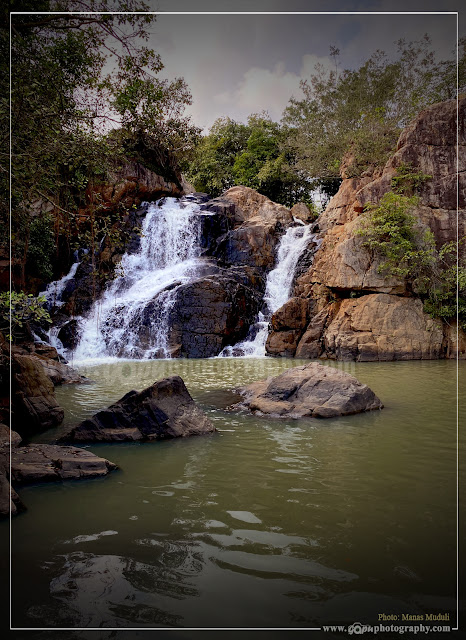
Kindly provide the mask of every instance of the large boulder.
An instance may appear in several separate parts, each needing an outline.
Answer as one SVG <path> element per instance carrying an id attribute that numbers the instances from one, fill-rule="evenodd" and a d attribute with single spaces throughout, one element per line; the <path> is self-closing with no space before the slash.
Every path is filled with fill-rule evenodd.
<path id="1" fill-rule="evenodd" d="M 212 357 L 218 355 L 225 346 L 232 345 L 245 338 L 260 308 L 261 298 L 257 291 L 239 281 L 239 274 L 219 273 L 182 286 L 178 290 L 175 303 L 170 314 L 170 340 L 173 354 L 183 357 Z"/>
<path id="2" fill-rule="evenodd" d="M 234 203 L 234 211 L 232 221 L 233 229 L 220 238 L 215 254 L 225 266 L 238 265 L 246 265 L 257 268 L 263 272 L 270 270 L 274 266 L 275 256 L 275 249 L 280 236 L 288 227 L 294 223 L 292 213 L 284 206 L 273 202 L 265 196 L 250 188 L 242 186 L 235 186 L 225 192 L 221 200 Z"/>
<path id="3" fill-rule="evenodd" d="M 327 418 L 383 408 L 382 403 L 372 390 L 347 373 L 316 363 L 311 363 L 306 365 L 290 369 L 275 377 L 253 383 L 237 390 L 243 397 L 243 401 L 234 406 L 239 409 L 247 409 L 255 413 L 284 418 L 301 418 L 306 417 Z"/>
<path id="4" fill-rule="evenodd" d="M 80 423 L 59 439 L 61 442 L 130 441 L 147 441 L 207 434 L 215 431 L 214 425 L 194 402 L 183 381 L 178 375 L 158 381 L 141 392 L 131 391 L 114 404 Z"/>
<path id="5" fill-rule="evenodd" d="M 54 386 L 51 380 L 46 374 L 39 358 L 12 352 L 12 401 L 14 413 L 13 419 L 15 430 L 24 435 L 43 430 L 59 425 L 64 420 L 64 410 L 59 406 L 54 394 Z"/>

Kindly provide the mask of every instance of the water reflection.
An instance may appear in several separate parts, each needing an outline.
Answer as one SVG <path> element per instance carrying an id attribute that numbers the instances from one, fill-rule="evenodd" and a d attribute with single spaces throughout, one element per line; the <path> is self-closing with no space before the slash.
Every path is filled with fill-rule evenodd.
<path id="1" fill-rule="evenodd" d="M 21 493 L 30 510 L 13 522 L 14 622 L 26 626 L 233 626 L 315 626 L 351 615 L 348 621 L 379 611 L 454 611 L 456 581 L 455 362 L 350 364 L 358 378 L 369 384 L 387 405 L 383 411 L 331 420 L 276 420 L 226 412 L 234 386 L 277 373 L 299 362 L 278 360 L 248 361 L 222 359 L 205 361 L 157 361 L 102 364 L 84 371 L 95 383 L 57 390 L 71 422 L 115 400 L 131 388 L 141 389 L 165 375 L 181 374 L 194 398 L 207 410 L 221 432 L 212 437 L 143 444 L 96 445 L 91 450 L 119 464 L 120 471 L 102 480 L 25 488 Z"/>

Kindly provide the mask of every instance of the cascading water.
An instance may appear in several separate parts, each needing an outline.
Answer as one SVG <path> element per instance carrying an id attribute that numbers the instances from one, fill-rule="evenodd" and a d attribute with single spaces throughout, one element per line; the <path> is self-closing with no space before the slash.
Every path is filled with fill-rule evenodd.
<path id="1" fill-rule="evenodd" d="M 306 248 L 313 240 L 317 249 L 321 242 L 316 239 L 316 234 L 312 233 L 313 225 L 305 225 L 300 221 L 295 220 L 300 226 L 290 227 L 280 240 L 278 248 L 275 268 L 270 271 L 267 276 L 263 310 L 258 315 L 256 323 L 251 326 L 248 336 L 245 340 L 233 346 L 228 346 L 221 352 L 220 357 L 265 357 L 265 346 L 268 334 L 268 325 L 272 315 L 276 311 L 289 299 L 291 287 L 298 261 Z"/>
<path id="2" fill-rule="evenodd" d="M 67 283 L 71 281 L 75 277 L 77 269 L 81 263 L 80 261 L 76 260 L 72 265 L 69 272 L 59 280 L 49 283 L 44 291 L 38 295 L 45 297 L 47 307 L 50 309 L 54 307 L 61 307 L 64 303 L 62 299 L 62 296 L 66 288 Z"/>
<path id="3" fill-rule="evenodd" d="M 142 226 L 142 236 L 138 253 L 124 255 L 121 262 L 122 275 L 116 278 L 107 289 L 101 299 L 94 304 L 89 314 L 80 324 L 80 341 L 73 355 L 74 361 L 106 356 L 146 358 L 169 357 L 168 330 L 169 312 L 175 301 L 177 288 L 195 278 L 204 262 L 200 259 L 201 219 L 199 205 L 192 203 L 181 204 L 174 198 L 167 198 L 162 205 L 150 204 Z"/>

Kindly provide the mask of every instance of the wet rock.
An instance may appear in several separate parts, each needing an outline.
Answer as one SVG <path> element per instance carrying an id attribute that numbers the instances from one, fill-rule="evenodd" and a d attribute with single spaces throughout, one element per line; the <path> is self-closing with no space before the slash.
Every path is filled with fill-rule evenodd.
<path id="1" fill-rule="evenodd" d="M 12 447 L 19 446 L 22 440 L 21 436 L 17 432 L 13 431 L 7 426 L 3 424 L 0 424 L 0 450 L 9 449 L 10 445 L 10 441 Z"/>
<path id="2" fill-rule="evenodd" d="M 81 479 L 105 476 L 111 471 L 118 468 L 115 464 L 104 458 L 98 457 L 89 450 L 71 446 L 64 446 L 45 444 L 31 444 L 24 447 L 18 447 L 12 450 L 11 463 L 11 480 L 13 484 L 28 484 L 38 482 L 47 482 L 61 480 Z"/>
<path id="3" fill-rule="evenodd" d="M 310 306 L 310 301 L 306 299 L 296 297 L 290 299 L 280 308 L 273 314 L 270 322 L 271 330 L 267 338 L 266 345 L 266 353 L 271 356 L 294 357 L 298 343 L 308 323 Z"/>
<path id="4" fill-rule="evenodd" d="M 295 297 L 290 299 L 272 315 L 271 322 L 272 329 L 275 331 L 279 331 L 285 329 L 303 329 L 306 327 L 309 317 L 309 310 L 310 302 L 306 299 Z"/>
<path id="5" fill-rule="evenodd" d="M 212 357 L 218 355 L 225 346 L 232 345 L 246 337 L 248 330 L 260 308 L 262 298 L 255 290 L 244 285 L 235 278 L 229 276 L 222 271 L 215 275 L 181 286 L 178 291 L 176 301 L 170 314 L 171 337 L 170 341 L 174 349 L 183 357 Z"/>
<path id="6" fill-rule="evenodd" d="M 328 319 L 329 313 L 329 308 L 324 308 L 312 318 L 308 325 L 297 346 L 295 354 L 295 358 L 309 358 L 311 359 L 320 357 L 322 354 L 324 349 L 322 341 L 323 331 Z"/>
<path id="7" fill-rule="evenodd" d="M 304 202 L 298 202 L 291 208 L 290 212 L 293 217 L 298 219 L 307 224 L 311 222 L 316 218 L 316 214 L 314 214 Z"/>
<path id="8" fill-rule="evenodd" d="M 266 414 L 273 417 L 292 418 L 312 417 L 321 418 L 328 418 L 343 415 L 348 415 L 383 408 L 382 403 L 372 390 L 347 373 L 316 363 L 312 363 L 299 367 L 289 369 L 278 376 L 250 384 L 237 390 L 245 398 L 233 408 L 247 409 L 255 413 Z"/>
<path id="9" fill-rule="evenodd" d="M 55 386 L 66 384 L 84 383 L 89 381 L 85 377 L 81 376 L 77 371 L 65 363 L 38 356 L 31 356 L 40 363 L 43 368 L 44 372 L 50 379 Z"/>
<path id="10" fill-rule="evenodd" d="M 65 413 L 56 400 L 54 393 L 54 386 L 51 380 L 46 374 L 41 360 L 37 357 L 30 355 L 23 355 L 16 353 L 12 353 L 12 387 L 14 418 L 14 428 L 22 435 L 48 429 L 61 423 Z"/>
<path id="11" fill-rule="evenodd" d="M 66 350 L 74 350 L 77 346 L 79 342 L 80 337 L 79 330 L 79 324 L 78 319 L 72 318 L 63 325 L 60 329 L 57 335 L 58 338 L 61 342 Z"/>
<path id="12" fill-rule="evenodd" d="M 11 513 L 12 516 L 16 515 L 20 512 L 25 510 L 25 507 L 15 490 L 11 486 L 7 476 L 8 464 L 5 464 L 0 461 L 0 516 L 7 517 Z"/>
<path id="13" fill-rule="evenodd" d="M 269 270 L 273 267 L 275 259 L 275 249 L 281 235 L 287 227 L 294 223 L 292 215 L 287 208 L 274 202 L 250 188 L 241 186 L 236 186 L 226 191 L 222 196 L 222 201 L 228 201 L 234 204 L 234 214 L 232 219 L 233 229 L 223 237 L 219 239 L 218 246 L 214 254 L 224 266 L 239 265 L 246 265 L 257 268 L 264 272 Z M 231 217 L 231 212 L 227 215 Z"/>
<path id="14" fill-rule="evenodd" d="M 117 402 L 106 409 L 98 412 L 93 417 L 83 421 L 61 438 L 61 442 L 127 441 L 156 440 L 207 434 L 215 431 L 214 426 L 204 413 L 194 402 L 181 378 L 176 376 L 158 381 L 141 392 L 131 391 Z"/>

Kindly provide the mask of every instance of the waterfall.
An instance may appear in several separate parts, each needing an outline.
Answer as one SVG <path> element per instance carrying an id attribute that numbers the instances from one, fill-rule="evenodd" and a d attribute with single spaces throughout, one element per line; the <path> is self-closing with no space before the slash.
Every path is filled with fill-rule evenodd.
<path id="1" fill-rule="evenodd" d="M 77 269 L 81 263 L 80 261 L 76 260 L 72 265 L 69 272 L 59 280 L 49 283 L 44 291 L 38 295 L 46 298 L 46 306 L 50 309 L 63 306 L 62 296 L 65 290 L 67 283 L 75 277 Z"/>
<path id="2" fill-rule="evenodd" d="M 276 265 L 267 275 L 266 286 L 264 297 L 264 306 L 257 319 L 256 323 L 250 327 L 249 334 L 245 340 L 233 346 L 225 347 L 219 357 L 241 356 L 246 357 L 265 357 L 265 346 L 268 334 L 268 325 L 273 313 L 279 309 L 289 299 L 292 284 L 298 260 L 313 240 L 317 249 L 320 243 L 312 232 L 313 225 L 305 225 L 300 221 L 301 225 L 288 228 L 287 232 L 281 237 L 277 252 Z"/>
<path id="3" fill-rule="evenodd" d="M 142 226 L 142 235 L 138 252 L 124 255 L 121 262 L 121 274 L 108 286 L 101 299 L 95 302 L 90 312 L 80 325 L 80 341 L 73 355 L 75 360 L 109 356 L 141 358 L 170 357 L 168 335 L 169 329 L 168 322 L 170 310 L 176 299 L 176 292 L 179 287 L 195 278 L 204 262 L 199 259 L 201 252 L 201 217 L 199 205 L 194 203 L 182 204 L 174 198 L 167 198 L 162 205 L 155 203 L 150 205 Z"/>

